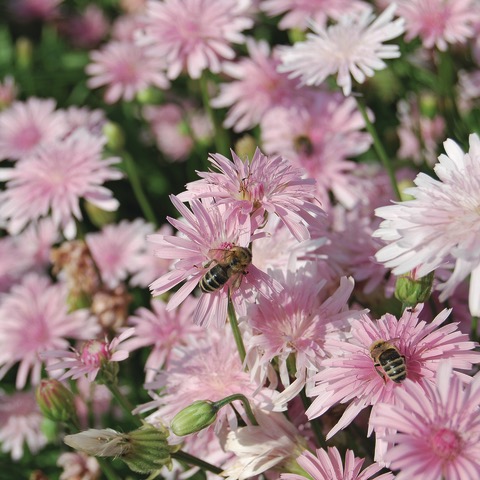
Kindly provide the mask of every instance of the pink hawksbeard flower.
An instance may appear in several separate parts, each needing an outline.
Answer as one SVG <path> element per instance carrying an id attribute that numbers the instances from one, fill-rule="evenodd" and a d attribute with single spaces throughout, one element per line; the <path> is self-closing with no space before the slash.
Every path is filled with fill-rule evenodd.
<path id="1" fill-rule="evenodd" d="M 55 111 L 55 101 L 51 99 L 30 98 L 24 102 L 16 101 L 9 108 L 0 113 L 0 160 L 6 159 L 17 160 L 34 153 L 42 146 L 47 144 L 52 141 L 62 138 L 66 130 L 66 126 L 64 120 L 64 114 L 60 111 Z"/>
<path id="2" fill-rule="evenodd" d="M 328 447 L 327 451 L 320 449 L 316 449 L 316 455 L 306 450 L 301 456 L 297 458 L 297 462 L 302 469 L 310 476 L 308 477 L 296 474 L 284 473 L 280 476 L 281 480 L 304 480 L 308 478 L 312 480 L 368 480 L 382 469 L 382 466 L 377 463 L 372 464 L 361 472 L 364 461 L 364 459 L 356 457 L 352 450 L 347 450 L 345 456 L 345 467 L 343 464 L 340 453 L 336 447 Z M 374 478 L 377 480 L 392 480 L 396 478 L 390 471 Z"/>
<path id="3" fill-rule="evenodd" d="M 405 38 L 408 42 L 419 35 L 425 48 L 431 48 L 435 46 L 442 51 L 447 51 L 447 44 L 465 43 L 466 40 L 475 34 L 474 23 L 480 20 L 478 4 L 475 0 L 397 0 L 398 8 L 398 15 L 405 19 L 406 34 Z"/>
<path id="4" fill-rule="evenodd" d="M 166 219 L 180 232 L 180 236 L 152 234 L 147 238 L 155 244 L 155 255 L 161 258 L 178 260 L 173 264 L 171 271 L 154 281 L 150 286 L 154 296 L 163 294 L 186 279 L 185 284 L 168 301 L 167 310 L 173 310 L 195 289 L 206 273 L 218 263 L 234 247 L 247 248 L 251 240 L 255 240 L 255 236 L 246 236 L 242 234 L 238 218 L 217 204 L 196 200 L 190 201 L 191 211 L 172 194 L 169 198 L 182 216 L 183 220 L 177 220 L 170 217 Z M 222 326 L 226 320 L 229 292 L 239 315 L 245 314 L 245 300 L 250 297 L 252 288 L 267 296 L 282 287 L 268 275 L 257 268 L 251 263 L 246 271 L 233 276 L 220 288 L 208 293 L 203 293 L 193 315 L 194 323 L 205 326 L 212 321 L 218 326 Z"/>
<path id="5" fill-rule="evenodd" d="M 304 169 L 309 177 L 316 179 L 316 190 L 321 202 L 328 206 L 330 191 L 344 205 L 351 208 L 357 200 L 353 190 L 349 172 L 359 167 L 346 158 L 356 156 L 367 151 L 371 143 L 371 136 L 361 130 L 366 126 L 353 98 L 344 98 L 340 93 L 317 92 L 306 105 L 287 108 L 278 107 L 267 112 L 261 123 L 262 141 L 265 151 L 269 154 L 281 153 L 295 165 Z"/>
<path id="6" fill-rule="evenodd" d="M 62 473 L 60 475 L 59 480 L 98 480 L 101 476 L 101 469 L 97 459 L 80 452 L 64 452 L 57 458 L 57 466 L 63 469 Z"/>
<path id="7" fill-rule="evenodd" d="M 213 330 L 194 344 L 184 347 L 178 346 L 174 351 L 167 367 L 161 371 L 159 364 L 157 378 L 146 386 L 153 397 L 153 401 L 138 409 L 143 410 L 157 408 L 146 420 L 151 423 L 155 423 L 159 418 L 163 422 L 169 423 L 177 413 L 197 400 L 207 400 L 215 402 L 231 395 L 242 393 L 253 406 L 272 407 L 272 400 L 277 392 L 271 389 L 263 388 L 258 383 L 252 381 L 249 374 L 244 371 L 233 337 L 230 326 L 224 325 L 221 330 Z M 215 421 L 209 429 L 213 429 L 217 434 L 227 427 L 235 430 L 238 426 L 238 419 L 235 411 L 239 412 L 244 420 L 248 422 L 242 402 L 236 400 L 218 411 Z M 159 390 L 158 395 L 153 390 Z"/>
<path id="8" fill-rule="evenodd" d="M 326 283 L 313 268 L 307 267 L 278 277 L 284 289 L 278 294 L 274 294 L 271 299 L 259 297 L 256 303 L 247 308 L 247 316 L 244 320 L 252 331 L 252 335 L 246 340 L 247 356 L 249 360 L 251 374 L 262 383 L 266 380 L 271 361 L 275 359 L 278 366 L 280 379 L 284 389 L 276 401 L 284 405 L 298 394 L 306 385 L 307 395 L 313 384 L 310 378 L 318 372 L 321 359 L 325 357 L 323 346 L 327 335 L 343 336 L 341 332 L 349 329 L 351 319 L 359 316 L 360 312 L 349 312 L 347 303 L 353 288 L 353 282 L 344 277 L 340 281 L 340 285 L 334 293 L 328 293 L 324 291 Z M 293 353 L 295 361 L 295 380 L 292 384 L 289 376 L 293 375 L 289 368 L 288 362 Z"/>
<path id="9" fill-rule="evenodd" d="M 119 162 L 119 158 L 112 157 L 104 159 L 101 156 L 106 139 L 92 136 L 85 131 L 79 130 L 64 140 L 51 142 L 40 149 L 34 154 L 24 158 L 16 163 L 14 168 L 5 168 L 0 171 L 0 178 L 7 181 L 6 190 L 0 193 L 0 218 L 5 222 L 10 233 L 15 234 L 19 232 L 31 221 L 50 215 L 57 227 L 61 228 L 67 239 L 73 239 L 76 233 L 75 219 L 82 219 L 79 201 L 81 197 L 104 210 L 113 211 L 117 209 L 119 203 L 112 196 L 112 192 L 103 186 L 104 182 L 121 178 L 123 173 L 110 167 Z"/>
<path id="10" fill-rule="evenodd" d="M 337 21 L 347 14 L 364 11 L 368 8 L 367 4 L 361 0 L 260 0 L 260 7 L 268 16 L 276 16 L 285 14 L 279 23 L 279 28 L 285 30 L 296 28 L 303 30 L 307 29 L 309 25 L 309 19 L 320 25 L 325 26 L 330 18 Z"/>
<path id="11" fill-rule="evenodd" d="M 138 309 L 133 316 L 129 316 L 128 323 L 136 329 L 133 336 L 124 342 L 123 346 L 125 350 L 131 351 L 149 346 L 153 347 L 145 363 L 146 382 L 151 382 L 154 378 L 158 369 L 168 366 L 174 347 L 192 345 L 205 334 L 205 330 L 193 324 L 190 320 L 199 300 L 190 296 L 182 304 L 179 308 L 173 311 L 168 311 L 162 299 L 153 299 L 151 303 L 152 311 L 142 307 Z"/>
<path id="12" fill-rule="evenodd" d="M 199 198 L 214 198 L 216 203 L 227 206 L 227 214 L 237 218 L 244 237 L 248 237 L 265 222 L 265 215 L 276 214 L 299 242 L 309 238 L 308 226 L 321 223 L 326 213 L 315 203 L 315 179 L 304 178 L 303 171 L 292 166 L 289 161 L 280 156 L 267 157 L 257 148 L 252 159 L 241 160 L 232 150 L 233 163 L 221 154 L 212 154 L 209 160 L 218 172 L 197 172 L 202 179 L 186 184 L 187 191 L 177 197 L 183 201 Z"/>
<path id="13" fill-rule="evenodd" d="M 3 296 L 0 302 L 0 317 L 2 321 L 2 327 L 0 331 L 0 379 L 17 363 L 19 364 L 16 380 L 16 388 L 21 389 L 26 385 L 29 372 L 32 385 L 39 383 L 41 376 L 42 362 L 39 357 L 41 353 L 51 349 L 67 348 L 69 344 L 66 338 L 79 339 L 87 339 L 97 334 L 98 328 L 89 315 L 88 310 L 83 309 L 68 313 L 67 292 L 65 285 L 51 284 L 48 278 L 42 277 L 35 274 L 30 274 L 24 278 L 22 283 L 12 287 L 11 291 Z"/>
<path id="14" fill-rule="evenodd" d="M 382 43 L 395 38 L 404 33 L 404 19 L 393 20 L 395 9 L 395 4 L 391 4 L 377 19 L 372 13 L 371 8 L 362 13 L 342 16 L 337 24 L 326 27 L 311 21 L 311 28 L 314 33 L 307 34 L 307 40 L 303 42 L 297 42 L 291 47 L 284 47 L 280 55 L 283 63 L 279 68 L 280 71 L 289 72 L 292 78 L 301 77 L 302 84 L 311 85 L 320 85 L 326 80 L 328 76 L 337 73 L 337 85 L 342 88 L 344 95 L 350 95 L 352 88 L 351 75 L 359 83 L 363 83 L 367 77 L 373 77 L 375 70 L 383 70 L 387 66 L 383 60 L 400 57 L 399 47 L 395 45 L 386 45 Z"/>
<path id="15" fill-rule="evenodd" d="M 384 460 L 389 463 L 391 468 L 399 471 L 396 476 L 396 480 L 436 480 L 440 479 L 457 480 L 476 479 L 480 477 L 480 374 L 475 375 L 470 383 L 466 384 L 455 374 L 449 361 L 444 361 L 438 368 L 435 383 L 422 385 L 406 380 L 403 390 L 398 391 L 396 405 L 378 404 L 371 421 L 375 428 L 395 432 L 387 435 L 385 439 L 393 444 L 385 454 Z"/>
<path id="16" fill-rule="evenodd" d="M 14 461 L 18 461 L 23 457 L 25 443 L 31 454 L 35 454 L 47 444 L 47 439 L 42 430 L 42 426 L 44 418 L 40 411 L 35 396 L 35 392 L 16 392 L 10 395 L 0 393 L 0 441 L 2 452 L 9 452 Z"/>
<path id="17" fill-rule="evenodd" d="M 414 181 L 416 187 L 406 189 L 405 193 L 411 195 L 415 199 L 376 209 L 375 214 L 384 219 L 379 228 L 373 235 L 382 239 L 389 244 L 377 252 L 376 259 L 391 269 L 396 276 L 417 268 L 417 276 L 421 277 L 436 269 L 452 256 L 456 266 L 450 279 L 438 288 L 443 291 L 439 299 L 443 301 L 450 296 L 461 281 L 471 273 L 469 305 L 472 315 L 480 315 L 480 224 L 477 207 L 480 203 L 480 137 L 473 133 L 469 138 L 470 148 L 469 153 L 464 153 L 458 144 L 449 138 L 444 144 L 446 154 L 440 155 L 434 169 L 439 181 L 423 173 L 418 174 Z"/>
<path id="18" fill-rule="evenodd" d="M 97 377 L 98 373 L 110 363 L 122 361 L 129 357 L 129 352 L 124 349 L 119 349 L 120 344 L 132 336 L 135 330 L 134 328 L 129 328 L 111 341 L 106 340 L 88 340 L 82 345 L 81 350 L 72 349 L 70 350 L 56 350 L 50 349 L 42 354 L 43 359 L 61 359 L 56 363 L 50 363 L 47 367 L 47 372 L 52 372 L 58 370 L 65 370 L 57 379 L 62 380 L 68 378 L 77 379 L 85 376 L 89 382 L 93 382 Z"/>
<path id="19" fill-rule="evenodd" d="M 68 130 L 66 135 L 72 134 L 74 132 L 78 129 L 86 129 L 91 135 L 100 137 L 103 136 L 103 128 L 107 122 L 104 110 L 96 109 L 92 110 L 87 107 L 83 107 L 71 106 L 64 110 L 64 119 L 68 126 Z"/>
<path id="20" fill-rule="evenodd" d="M 146 54 L 160 59 L 166 63 L 168 79 L 176 79 L 185 69 L 191 78 L 200 78 L 202 71 L 208 69 L 215 73 L 220 72 L 221 61 L 225 59 L 232 60 L 236 55 L 230 43 L 242 43 L 246 40 L 241 32 L 252 27 L 254 22 L 247 14 L 247 10 L 250 5 L 250 0 L 166 0 L 162 2 L 148 1 L 145 16 L 144 35 L 138 40 L 140 45 L 147 49 Z"/>
<path id="21" fill-rule="evenodd" d="M 351 423 L 356 416 L 365 408 L 372 405 L 374 410 L 378 403 L 396 404 L 396 393 L 404 388 L 404 383 L 400 379 L 396 382 L 386 375 L 381 366 L 376 365 L 369 351 L 374 343 L 382 340 L 392 345 L 403 359 L 405 365 L 407 378 L 419 384 L 432 383 L 440 361 L 444 359 L 451 359 L 453 367 L 467 370 L 480 360 L 480 352 L 471 351 L 478 345 L 468 340 L 468 336 L 459 331 L 456 324 L 448 324 L 440 327 L 448 317 L 450 310 L 445 309 L 429 323 L 418 319 L 424 305 L 420 304 L 413 309 L 407 309 L 398 321 L 393 315 L 385 314 L 380 320 L 372 321 L 366 314 L 359 320 L 352 320 L 351 338 L 346 341 L 327 339 L 324 348 L 331 356 L 320 363 L 325 368 L 314 377 L 316 385 L 311 392 L 311 396 L 316 396 L 306 413 L 309 419 L 317 418 L 337 403 L 349 403 L 342 417 L 334 428 L 327 434 L 327 440 Z M 369 425 L 369 436 L 373 426 Z"/>
<path id="22" fill-rule="evenodd" d="M 232 128 L 236 132 L 241 132 L 254 127 L 259 123 L 268 110 L 277 106 L 289 106 L 303 100 L 308 103 L 308 89 L 298 89 L 299 81 L 288 78 L 287 74 L 278 72 L 277 68 L 280 62 L 275 48 L 271 54 L 269 44 L 264 41 L 256 41 L 249 37 L 246 42 L 249 57 L 240 58 L 237 62 L 225 62 L 221 70 L 234 80 L 229 83 L 220 84 L 220 94 L 211 100 L 211 105 L 215 108 L 231 107 L 222 126 L 226 128 Z"/>
<path id="23" fill-rule="evenodd" d="M 90 53 L 92 62 L 86 68 L 86 73 L 92 77 L 87 81 L 89 88 L 107 87 L 104 97 L 106 103 L 115 103 L 122 99 L 126 101 L 132 101 L 136 94 L 150 86 L 155 86 L 161 89 L 167 89 L 170 84 L 163 72 L 163 64 L 158 58 L 145 56 L 145 50 L 130 41 L 111 41 L 99 50 Z"/>

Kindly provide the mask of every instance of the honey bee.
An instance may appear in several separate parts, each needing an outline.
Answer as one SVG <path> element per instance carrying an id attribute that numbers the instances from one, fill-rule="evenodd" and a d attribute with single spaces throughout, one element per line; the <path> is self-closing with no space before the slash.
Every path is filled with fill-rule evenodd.
<path id="1" fill-rule="evenodd" d="M 401 355 L 397 348 L 393 344 L 383 340 L 378 340 L 373 343 L 370 348 L 370 354 L 375 363 L 374 364 L 376 370 L 386 381 L 385 376 L 389 378 L 396 383 L 400 383 L 406 379 L 407 375 L 407 370 L 405 362 L 405 357 Z"/>
<path id="2" fill-rule="evenodd" d="M 217 263 L 207 271 L 200 281 L 199 285 L 202 292 L 207 293 L 211 293 L 220 289 L 226 284 L 228 280 L 236 275 L 247 274 L 246 270 L 251 263 L 252 259 L 252 252 L 247 248 L 238 246 L 234 246 L 229 249 L 221 250 L 221 260 L 211 260 Z"/>

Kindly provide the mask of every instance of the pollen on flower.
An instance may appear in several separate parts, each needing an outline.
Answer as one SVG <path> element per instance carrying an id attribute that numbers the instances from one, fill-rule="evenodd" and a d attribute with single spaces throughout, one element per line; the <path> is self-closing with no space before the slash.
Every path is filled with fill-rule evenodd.
<path id="1" fill-rule="evenodd" d="M 436 431 L 433 431 L 429 439 L 432 450 L 436 456 L 449 460 L 456 458 L 462 449 L 463 443 L 462 439 L 456 432 L 446 428 L 442 428 Z"/>

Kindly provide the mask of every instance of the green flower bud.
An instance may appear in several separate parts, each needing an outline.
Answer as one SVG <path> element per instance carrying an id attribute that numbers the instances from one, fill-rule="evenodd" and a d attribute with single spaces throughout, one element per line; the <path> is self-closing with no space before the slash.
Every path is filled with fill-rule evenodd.
<path id="1" fill-rule="evenodd" d="M 117 124 L 113 122 L 107 122 L 103 127 L 102 131 L 107 139 L 107 147 L 114 152 L 118 152 L 124 150 L 125 140 L 124 133 L 121 127 Z"/>
<path id="2" fill-rule="evenodd" d="M 100 228 L 107 224 L 112 223 L 115 221 L 117 215 L 116 212 L 108 211 L 102 209 L 92 203 L 85 201 L 84 206 L 88 216 L 93 225 L 94 225 L 98 228 Z"/>
<path id="3" fill-rule="evenodd" d="M 212 401 L 196 401 L 176 414 L 171 422 L 170 427 L 174 434 L 178 436 L 183 436 L 198 432 L 212 424 L 215 421 L 218 409 Z"/>
<path id="4" fill-rule="evenodd" d="M 420 278 L 416 278 L 415 271 L 413 271 L 399 277 L 396 282 L 395 297 L 402 302 L 403 305 L 407 307 L 412 307 L 420 303 L 424 303 L 429 298 L 431 293 L 434 275 L 434 271 L 425 276 Z"/>
<path id="5" fill-rule="evenodd" d="M 236 141 L 234 148 L 234 150 L 240 158 L 247 158 L 251 159 L 254 155 L 257 145 L 256 141 L 253 136 L 246 134 Z"/>
<path id="6" fill-rule="evenodd" d="M 71 391 L 66 388 L 60 381 L 53 379 L 43 379 L 40 383 L 36 390 L 36 399 L 42 413 L 46 418 L 55 422 L 64 422 L 76 424 L 78 423 L 76 411 L 74 404 L 74 397 Z"/>

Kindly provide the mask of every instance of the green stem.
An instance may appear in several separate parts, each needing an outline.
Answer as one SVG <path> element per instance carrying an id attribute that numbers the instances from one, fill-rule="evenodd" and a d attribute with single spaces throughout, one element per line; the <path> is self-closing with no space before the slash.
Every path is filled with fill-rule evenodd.
<path id="1" fill-rule="evenodd" d="M 318 419 L 310 420 L 310 424 L 318 444 L 321 448 L 325 449 L 327 448 L 327 444 L 323 434 L 322 429 L 321 421 L 317 418 Z M 301 399 L 305 410 L 307 410 L 310 405 L 310 402 L 305 393 L 305 388 L 300 393 Z"/>
<path id="2" fill-rule="evenodd" d="M 478 337 L 477 335 L 478 321 L 478 317 L 476 316 L 472 316 L 471 330 L 471 334 L 470 336 L 473 341 L 477 341 Z"/>
<path id="3" fill-rule="evenodd" d="M 100 466 L 102 471 L 107 479 L 110 480 L 120 480 L 120 478 L 110 464 L 108 460 L 105 459 L 100 457 L 96 457 L 96 459 Z"/>
<path id="4" fill-rule="evenodd" d="M 373 124 L 370 120 L 367 113 L 366 108 L 363 102 L 360 98 L 356 97 L 358 108 L 364 119 L 366 126 L 367 130 L 372 137 L 374 144 L 374 148 L 377 154 L 386 170 L 388 175 L 395 195 L 397 200 L 401 200 L 401 196 L 395 176 L 394 170 L 390 160 L 380 140 L 375 128 Z"/>
<path id="5" fill-rule="evenodd" d="M 135 164 L 131 156 L 128 152 L 124 151 L 122 154 L 123 164 L 125 168 L 127 175 L 132 187 L 135 196 L 139 204 L 146 219 L 155 226 L 159 226 L 157 220 L 153 210 L 149 203 L 141 185 L 140 179 L 136 169 Z"/>
<path id="6" fill-rule="evenodd" d="M 142 424 L 139 418 L 132 414 L 133 407 L 121 392 L 117 385 L 110 383 L 106 383 L 106 385 L 109 389 L 115 399 L 123 410 L 136 426 L 141 426 Z"/>
<path id="7" fill-rule="evenodd" d="M 173 453 L 172 452 L 171 457 L 183 462 L 188 463 L 186 464 L 197 466 L 218 475 L 222 473 L 222 469 L 200 459 L 181 450 Z"/>
<path id="8" fill-rule="evenodd" d="M 239 327 L 233 303 L 229 294 L 228 305 L 228 315 L 230 323 L 236 344 L 237 348 L 242 364 L 245 362 L 246 352 L 241 333 Z"/>
<path id="9" fill-rule="evenodd" d="M 236 400 L 240 400 L 244 407 L 246 413 L 253 426 L 258 426 L 258 423 L 254 415 L 249 402 L 247 398 L 242 394 L 233 394 L 219 401 L 215 402 L 214 407 L 219 409 L 228 404 Z"/>

